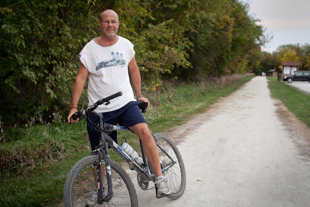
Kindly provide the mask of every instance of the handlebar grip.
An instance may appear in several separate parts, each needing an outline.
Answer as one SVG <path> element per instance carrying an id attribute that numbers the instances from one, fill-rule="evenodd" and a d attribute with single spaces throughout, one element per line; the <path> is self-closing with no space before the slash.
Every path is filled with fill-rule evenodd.
<path id="1" fill-rule="evenodd" d="M 96 102 L 97 105 L 102 105 L 100 104 L 106 103 L 106 105 L 110 103 L 109 101 L 113 99 L 122 95 L 122 92 L 120 91 L 112 95 L 102 99 Z M 94 107 L 97 108 L 97 107 L 98 106 Z"/>
<path id="2" fill-rule="evenodd" d="M 120 91 L 112 95 L 105 98 L 105 99 L 110 100 L 111 100 L 117 97 L 122 96 L 122 92 Z"/>
<path id="3" fill-rule="evenodd" d="M 141 101 L 143 102 L 139 102 L 138 106 L 142 111 L 142 113 L 145 113 L 148 106 L 148 104 L 149 103 L 145 102 Z"/>
<path id="4" fill-rule="evenodd" d="M 74 112 L 76 113 L 72 114 L 72 117 L 71 115 L 70 119 L 77 120 L 79 117 L 80 119 L 80 113 L 78 112 Z"/>

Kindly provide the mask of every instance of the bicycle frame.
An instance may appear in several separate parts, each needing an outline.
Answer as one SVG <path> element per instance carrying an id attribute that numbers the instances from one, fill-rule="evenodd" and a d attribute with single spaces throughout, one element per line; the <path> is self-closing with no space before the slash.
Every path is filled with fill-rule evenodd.
<path id="1" fill-rule="evenodd" d="M 88 121 L 89 126 L 99 133 L 100 143 L 92 152 L 93 156 L 86 157 L 79 161 L 71 170 L 67 177 L 64 190 L 65 200 L 65 204 L 69 204 L 75 199 L 79 200 L 80 196 L 84 197 L 84 191 L 92 191 L 92 186 L 88 189 L 82 189 L 82 194 L 75 194 L 75 189 L 80 189 L 75 187 L 76 176 L 80 175 L 81 172 L 83 176 L 89 177 L 90 174 L 80 171 L 84 169 L 89 169 L 89 165 L 92 164 L 93 175 L 95 178 L 96 193 L 98 205 L 118 198 L 122 200 L 117 189 L 119 186 L 113 187 L 114 183 L 112 183 L 114 179 L 121 179 L 125 182 L 127 189 L 130 194 L 130 201 L 136 205 L 137 203 L 137 196 L 130 178 L 122 168 L 110 158 L 108 149 L 111 148 L 125 161 L 129 164 L 129 168 L 136 171 L 138 173 L 137 178 L 139 186 L 144 190 L 147 190 L 149 185 L 149 181 L 155 182 L 155 174 L 154 171 L 147 158 L 143 146 L 142 142 L 139 138 L 142 156 L 142 164 L 139 160 L 140 165 L 109 136 L 110 132 L 115 131 L 131 131 L 128 127 L 118 126 L 103 122 L 103 115 L 94 111 L 98 106 L 103 104 L 108 105 L 111 100 L 122 95 L 123 93 L 119 92 L 107 97 L 99 100 L 86 108 L 71 115 L 70 120 L 76 120 L 80 118 L 85 117 Z M 174 190 L 172 194 L 167 197 L 174 200 L 179 198 L 184 192 L 186 180 L 185 179 L 185 170 L 182 158 L 173 140 L 164 134 L 159 133 L 157 134 L 152 134 L 159 154 L 161 171 L 165 177 L 176 176 L 180 179 L 169 182 L 172 186 Z M 143 114 L 149 104 L 142 102 L 137 103 Z M 87 116 L 92 115 L 98 119 L 98 121 L 92 122 Z M 178 166 L 170 171 L 169 169 L 176 165 Z M 156 193 L 156 197 L 158 198 L 156 185 L 155 183 Z M 114 171 L 118 176 L 115 178 Z M 74 195 L 78 195 L 78 197 L 73 198 Z M 96 197 L 91 197 L 92 199 Z"/>
<path id="2" fill-rule="evenodd" d="M 145 181 L 154 181 L 155 177 L 154 173 L 150 173 L 148 172 L 149 168 L 149 166 L 143 147 L 141 140 L 140 141 L 142 156 L 144 164 L 143 168 L 127 154 L 107 133 L 102 130 L 101 130 L 100 134 L 100 138 L 102 142 L 102 145 L 99 145 L 99 151 L 102 153 L 99 153 L 100 161 L 102 161 L 101 155 L 103 157 L 103 161 L 106 163 L 106 167 L 108 178 L 108 182 L 111 182 L 110 161 L 110 157 L 108 154 L 108 145 L 111 148 L 128 163 L 130 167 L 136 171 Z M 164 152 L 171 161 L 171 164 L 162 169 L 162 172 L 166 171 L 176 163 L 169 155 L 168 153 L 164 151 L 155 138 L 155 142 L 158 147 Z M 104 130 L 104 124 L 102 120 L 102 115 L 95 112 L 91 112 L 92 115 L 96 116 L 99 120 L 99 127 Z M 113 127 L 113 131 L 129 131 L 131 130 L 126 127 L 123 126 L 109 125 Z M 108 189 L 108 195 L 112 195 L 112 189 Z M 98 152 L 98 149 L 94 150 Z"/>

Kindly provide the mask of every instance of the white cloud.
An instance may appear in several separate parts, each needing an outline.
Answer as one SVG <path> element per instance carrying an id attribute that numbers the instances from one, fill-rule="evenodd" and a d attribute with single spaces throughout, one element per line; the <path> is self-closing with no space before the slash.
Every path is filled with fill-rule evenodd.
<path id="1" fill-rule="evenodd" d="M 267 28 L 268 33 L 272 32 L 274 38 L 272 41 L 264 50 L 271 52 L 277 49 L 278 46 L 286 44 L 293 44 L 302 43 L 300 44 L 310 43 L 310 0 L 240 0 L 243 2 L 247 2 L 250 6 L 250 14 L 256 18 L 261 20 L 260 24 Z"/>
<path id="2" fill-rule="evenodd" d="M 281 18 L 283 19 L 277 18 L 272 18 L 264 20 L 261 22 L 263 26 L 267 27 L 267 29 L 276 30 L 286 31 L 291 30 L 303 30 L 309 28 L 310 28 L 310 19 L 300 18 Z"/>

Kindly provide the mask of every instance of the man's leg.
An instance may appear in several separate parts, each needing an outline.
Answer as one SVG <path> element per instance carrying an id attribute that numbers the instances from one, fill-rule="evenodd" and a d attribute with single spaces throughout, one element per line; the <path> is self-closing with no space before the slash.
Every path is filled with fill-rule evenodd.
<path id="1" fill-rule="evenodd" d="M 171 192 L 167 185 L 167 178 L 163 177 L 162 174 L 160 165 L 159 156 L 157 151 L 157 147 L 155 142 L 146 123 L 139 123 L 130 128 L 140 139 L 141 140 L 143 145 L 144 151 L 154 171 L 156 177 L 155 182 L 156 188 L 156 197 L 159 198 L 171 194 Z"/>
<path id="2" fill-rule="evenodd" d="M 156 144 L 154 140 L 146 123 L 141 123 L 131 127 L 129 128 L 139 137 L 142 142 L 145 154 L 153 169 L 156 176 L 157 177 L 162 175 L 161 170 L 157 148 Z"/>

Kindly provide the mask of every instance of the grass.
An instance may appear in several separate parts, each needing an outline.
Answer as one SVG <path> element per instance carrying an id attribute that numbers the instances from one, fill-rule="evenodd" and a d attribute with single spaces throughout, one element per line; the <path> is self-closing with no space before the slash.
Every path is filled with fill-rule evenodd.
<path id="1" fill-rule="evenodd" d="M 309 128 L 310 126 L 310 96 L 306 94 L 301 92 L 295 88 L 287 86 L 283 82 L 279 82 L 276 78 L 268 77 L 269 83 L 269 87 L 271 91 L 272 97 L 273 97 L 280 100 L 290 111 L 296 115 L 298 119 L 305 123 Z"/>
<path id="2" fill-rule="evenodd" d="M 21 128 L 12 128 L 7 130 L 1 138 L 1 145 L 0 150 L 2 162 L 10 159 L 10 155 L 15 155 L 18 162 L 12 169 L 1 170 L 0 193 L 0 198 L 1 206 L 52 206 L 60 203 L 63 195 L 63 187 L 67 174 L 75 163 L 83 157 L 87 156 L 90 152 L 86 149 L 84 141 L 81 137 L 81 130 L 78 124 L 73 125 L 57 124 L 34 125 Z M 233 81 L 227 79 L 188 85 L 182 85 L 173 87 L 170 85 L 164 85 L 158 86 L 156 91 L 150 92 L 146 95 L 150 99 L 152 106 L 145 115 L 147 121 L 152 132 L 164 132 L 175 126 L 180 125 L 190 119 L 193 115 L 201 113 L 205 111 L 220 98 L 227 96 L 236 90 L 245 83 L 254 77 L 252 76 L 241 78 L 236 77 Z M 139 142 L 137 138 L 131 133 L 119 133 L 119 141 L 121 142 L 124 135 L 131 145 L 137 150 Z M 117 161 L 122 161 L 113 153 L 111 153 L 111 158 Z M 85 122 L 82 122 L 82 131 L 86 131 Z M 17 139 L 14 135 L 19 135 Z M 23 156 L 24 152 L 28 156 Z M 36 154 L 41 154 L 41 156 L 36 156 Z"/>

